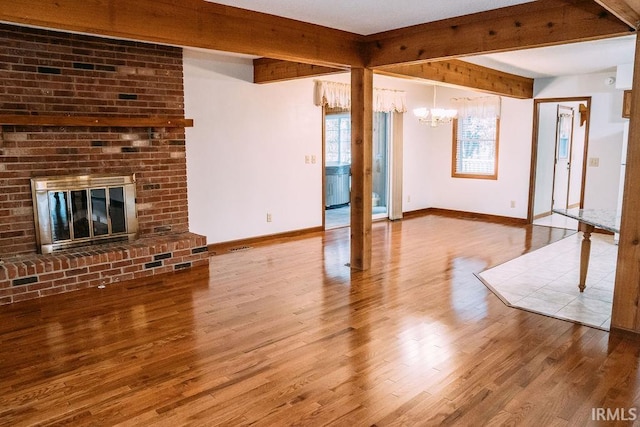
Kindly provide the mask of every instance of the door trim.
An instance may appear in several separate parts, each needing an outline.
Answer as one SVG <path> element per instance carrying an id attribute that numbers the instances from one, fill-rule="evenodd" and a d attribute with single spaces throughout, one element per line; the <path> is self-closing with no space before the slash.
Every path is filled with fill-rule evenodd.
<path id="1" fill-rule="evenodd" d="M 579 114 L 581 114 L 581 118 L 585 123 L 585 134 L 581 183 L 580 200 L 580 209 L 584 204 L 585 185 L 586 181 L 587 159 L 589 136 L 591 96 L 582 96 L 580 97 L 544 98 L 534 99 L 532 141 L 529 190 L 527 220 L 528 223 L 533 223 L 534 217 L 533 213 L 534 209 L 535 187 L 536 172 L 538 144 L 539 110 L 540 104 L 545 103 L 579 102 L 587 105 L 585 109 L 579 108 Z"/>

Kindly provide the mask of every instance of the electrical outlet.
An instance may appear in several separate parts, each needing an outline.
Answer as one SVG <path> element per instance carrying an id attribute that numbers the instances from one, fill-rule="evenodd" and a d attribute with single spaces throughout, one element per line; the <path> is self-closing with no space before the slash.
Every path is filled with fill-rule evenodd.
<path id="1" fill-rule="evenodd" d="M 268 222 L 272 222 L 272 215 L 271 213 L 267 213 L 266 216 L 266 221 Z"/>
<path id="2" fill-rule="evenodd" d="M 515 200 L 511 200 L 510 202 L 510 206 L 511 208 L 515 208 L 516 207 L 516 203 Z"/>
<path id="3" fill-rule="evenodd" d="M 410 203 L 411 201 L 411 197 L 409 194 L 407 197 L 407 203 Z"/>
<path id="4" fill-rule="evenodd" d="M 305 164 L 309 164 L 310 162 L 310 157 L 309 155 L 305 155 Z"/>
<path id="5" fill-rule="evenodd" d="M 592 167 L 599 167 L 599 158 L 589 158 L 588 163 L 589 166 Z"/>
<path id="6" fill-rule="evenodd" d="M 316 155 L 311 155 L 311 162 L 312 164 L 316 164 Z"/>

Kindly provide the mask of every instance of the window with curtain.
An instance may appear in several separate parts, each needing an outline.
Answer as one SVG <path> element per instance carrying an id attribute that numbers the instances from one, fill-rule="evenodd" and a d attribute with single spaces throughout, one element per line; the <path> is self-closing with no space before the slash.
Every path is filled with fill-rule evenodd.
<path id="1" fill-rule="evenodd" d="M 345 111 L 349 111 L 351 106 L 351 88 L 350 84 L 327 81 L 322 81 L 316 80 L 314 91 L 314 104 L 318 106 L 324 106 L 330 109 L 336 109 Z M 406 102 L 406 93 L 403 91 L 379 88 L 374 88 L 373 93 L 373 111 L 389 113 L 394 112 L 399 113 L 403 113 L 407 111 Z"/>
<path id="2" fill-rule="evenodd" d="M 452 177 L 483 179 L 497 179 L 498 173 L 498 155 L 500 100 L 496 97 L 470 98 L 453 100 L 459 113 L 453 123 Z"/>

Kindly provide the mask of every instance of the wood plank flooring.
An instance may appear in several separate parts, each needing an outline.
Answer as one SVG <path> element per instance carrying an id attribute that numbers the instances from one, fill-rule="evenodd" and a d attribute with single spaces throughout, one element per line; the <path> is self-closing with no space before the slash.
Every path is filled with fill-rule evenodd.
<path id="1" fill-rule="evenodd" d="M 350 272 L 348 227 L 279 243 L 212 257 L 210 268 L 110 286 L 106 290 L 91 289 L 0 307 L 0 425 L 147 426 L 289 426 L 382 426 L 487 425 L 562 426 L 605 425 L 592 420 L 593 408 L 609 408 L 629 418 L 629 409 L 640 407 L 639 363 L 640 341 L 632 336 L 621 336 L 504 306 L 473 274 L 563 237 L 561 231 L 544 227 L 507 225 L 429 215 L 396 222 L 374 223 L 372 269 L 366 272 Z M 606 425 L 631 425 L 629 420 Z"/>

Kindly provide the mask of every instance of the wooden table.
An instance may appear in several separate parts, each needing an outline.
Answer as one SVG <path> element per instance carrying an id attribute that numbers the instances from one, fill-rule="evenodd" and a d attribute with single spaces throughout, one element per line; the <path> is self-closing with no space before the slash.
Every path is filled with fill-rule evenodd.
<path id="1" fill-rule="evenodd" d="M 606 230 L 615 233 L 619 233 L 620 223 L 620 213 L 614 210 L 594 209 L 586 209 L 573 208 L 569 209 L 553 209 L 553 212 L 579 221 L 579 231 L 583 232 L 583 238 L 581 246 L 579 288 L 580 292 L 584 292 L 585 286 L 590 254 L 591 244 L 590 238 L 591 234 L 596 228 Z"/>

